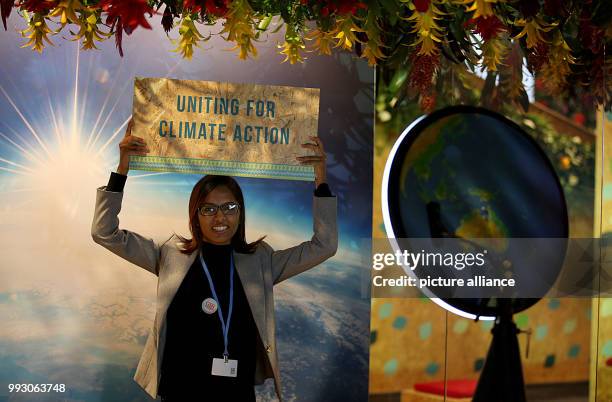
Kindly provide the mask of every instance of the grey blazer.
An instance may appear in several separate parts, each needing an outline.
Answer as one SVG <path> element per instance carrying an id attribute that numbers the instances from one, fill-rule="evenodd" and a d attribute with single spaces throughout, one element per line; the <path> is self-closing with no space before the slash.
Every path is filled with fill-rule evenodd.
<path id="1" fill-rule="evenodd" d="M 273 285 L 316 266 L 335 254 L 337 248 L 336 197 L 314 197 L 313 208 L 313 220 L 314 234 L 311 240 L 285 250 L 275 251 L 263 241 L 253 254 L 233 253 L 236 269 L 244 288 L 258 331 L 259 340 L 256 355 L 256 369 L 254 383 L 261 384 L 267 378 L 274 378 L 276 393 L 281 401 L 281 387 L 275 336 Z M 123 193 L 106 191 L 105 186 L 97 189 L 96 203 L 91 232 L 93 240 L 117 255 L 137 265 L 158 276 L 156 307 L 156 315 L 135 374 L 134 379 L 153 399 L 157 396 L 166 330 L 166 312 L 183 279 L 197 256 L 197 251 L 188 256 L 179 251 L 178 238 L 174 235 L 161 244 L 126 229 L 120 229 L 118 215 L 121 209 Z"/>

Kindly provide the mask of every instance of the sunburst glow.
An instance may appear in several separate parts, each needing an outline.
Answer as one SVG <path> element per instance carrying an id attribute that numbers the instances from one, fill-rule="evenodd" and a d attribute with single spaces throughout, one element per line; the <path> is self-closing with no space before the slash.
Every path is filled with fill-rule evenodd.
<path id="1" fill-rule="evenodd" d="M 9 186 L 4 186 L 3 192 L 33 192 L 32 197 L 27 197 L 32 202 L 53 203 L 53 211 L 63 211 L 64 218 L 74 219 L 82 208 L 91 210 L 92 189 L 105 183 L 109 173 L 116 165 L 119 156 L 111 146 L 123 132 L 130 116 L 114 127 L 109 124 L 119 102 L 131 82 L 128 81 L 117 90 L 116 81 L 110 84 L 108 70 L 98 69 L 96 80 L 102 84 L 109 83 L 110 87 L 96 117 L 87 119 L 86 107 L 95 107 L 87 96 L 89 84 L 85 85 L 83 91 L 79 85 L 80 61 L 79 45 L 77 42 L 74 63 L 74 79 L 71 92 L 65 95 L 64 106 L 50 95 L 48 88 L 46 99 L 44 97 L 34 117 L 28 115 L 6 88 L 0 85 L 0 92 L 23 124 L 23 129 L 9 127 L 6 133 L 0 132 L 0 141 L 5 141 L 6 145 L 0 158 L 0 172 L 5 172 L 13 176 Z M 87 82 L 91 79 L 91 72 L 94 61 L 90 60 Z M 160 174 L 160 173 L 135 175 L 136 179 Z M 47 132 L 40 132 L 40 127 L 44 127 Z"/>

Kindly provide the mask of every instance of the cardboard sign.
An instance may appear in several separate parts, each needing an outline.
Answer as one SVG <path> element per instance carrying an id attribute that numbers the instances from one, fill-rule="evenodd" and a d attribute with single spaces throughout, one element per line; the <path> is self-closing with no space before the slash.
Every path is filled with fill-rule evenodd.
<path id="1" fill-rule="evenodd" d="M 314 170 L 312 166 L 299 165 L 295 157 L 312 154 L 300 144 L 312 142 L 308 137 L 317 135 L 318 127 L 319 89 L 181 80 L 158 78 L 136 78 L 133 106 L 134 127 L 132 133 L 144 139 L 150 150 L 148 156 L 131 156 L 130 169 L 187 173 L 211 174 L 314 181 Z"/>

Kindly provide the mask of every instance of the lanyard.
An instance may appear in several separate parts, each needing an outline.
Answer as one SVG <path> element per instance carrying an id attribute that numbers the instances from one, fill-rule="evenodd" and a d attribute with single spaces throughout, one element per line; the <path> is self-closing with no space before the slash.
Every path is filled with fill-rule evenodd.
<path id="1" fill-rule="evenodd" d="M 209 271 L 200 251 L 199 255 L 200 261 L 209 283 L 213 298 L 217 303 L 218 308 L 217 310 L 219 318 L 221 322 L 224 340 L 224 357 L 227 363 L 228 355 L 228 336 L 233 307 L 233 282 L 234 272 L 233 253 L 230 253 L 230 291 L 229 308 L 227 320 L 226 324 L 221 309 L 220 301 L 217 296 L 213 282 Z"/>

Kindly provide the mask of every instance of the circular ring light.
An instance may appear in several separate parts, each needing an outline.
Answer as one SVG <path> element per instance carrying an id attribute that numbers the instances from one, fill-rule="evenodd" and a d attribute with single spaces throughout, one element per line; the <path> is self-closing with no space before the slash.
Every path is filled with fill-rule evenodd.
<path id="1" fill-rule="evenodd" d="M 381 191 L 382 211 L 386 233 L 395 252 L 400 249 L 396 238 L 424 238 L 433 237 L 427 224 L 426 201 L 421 194 L 429 194 L 429 200 L 435 199 L 444 206 L 441 218 L 455 232 L 460 224 L 459 211 L 475 207 L 472 195 L 482 190 L 495 195 L 495 201 L 486 207 L 488 211 L 497 211 L 496 222 L 509 222 L 497 234 L 518 238 L 566 238 L 568 234 L 567 210 L 562 188 L 552 165 L 538 144 L 516 124 L 503 116 L 483 108 L 467 106 L 453 106 L 418 118 L 405 129 L 393 145 L 385 166 Z M 469 319 L 494 320 L 497 315 L 495 308 L 475 309 L 467 299 L 444 299 L 437 297 L 430 289 L 422 288 L 423 293 L 439 306 L 455 314 Z M 447 205 L 433 189 L 441 187 L 440 182 L 446 180 L 443 187 L 450 187 L 447 179 L 452 177 L 453 205 Z M 513 310 L 517 312 L 526 309 L 540 300 L 534 299 L 513 299 Z M 405 268 L 406 274 L 416 279 L 414 271 Z M 561 266 L 550 268 L 556 276 Z"/>

